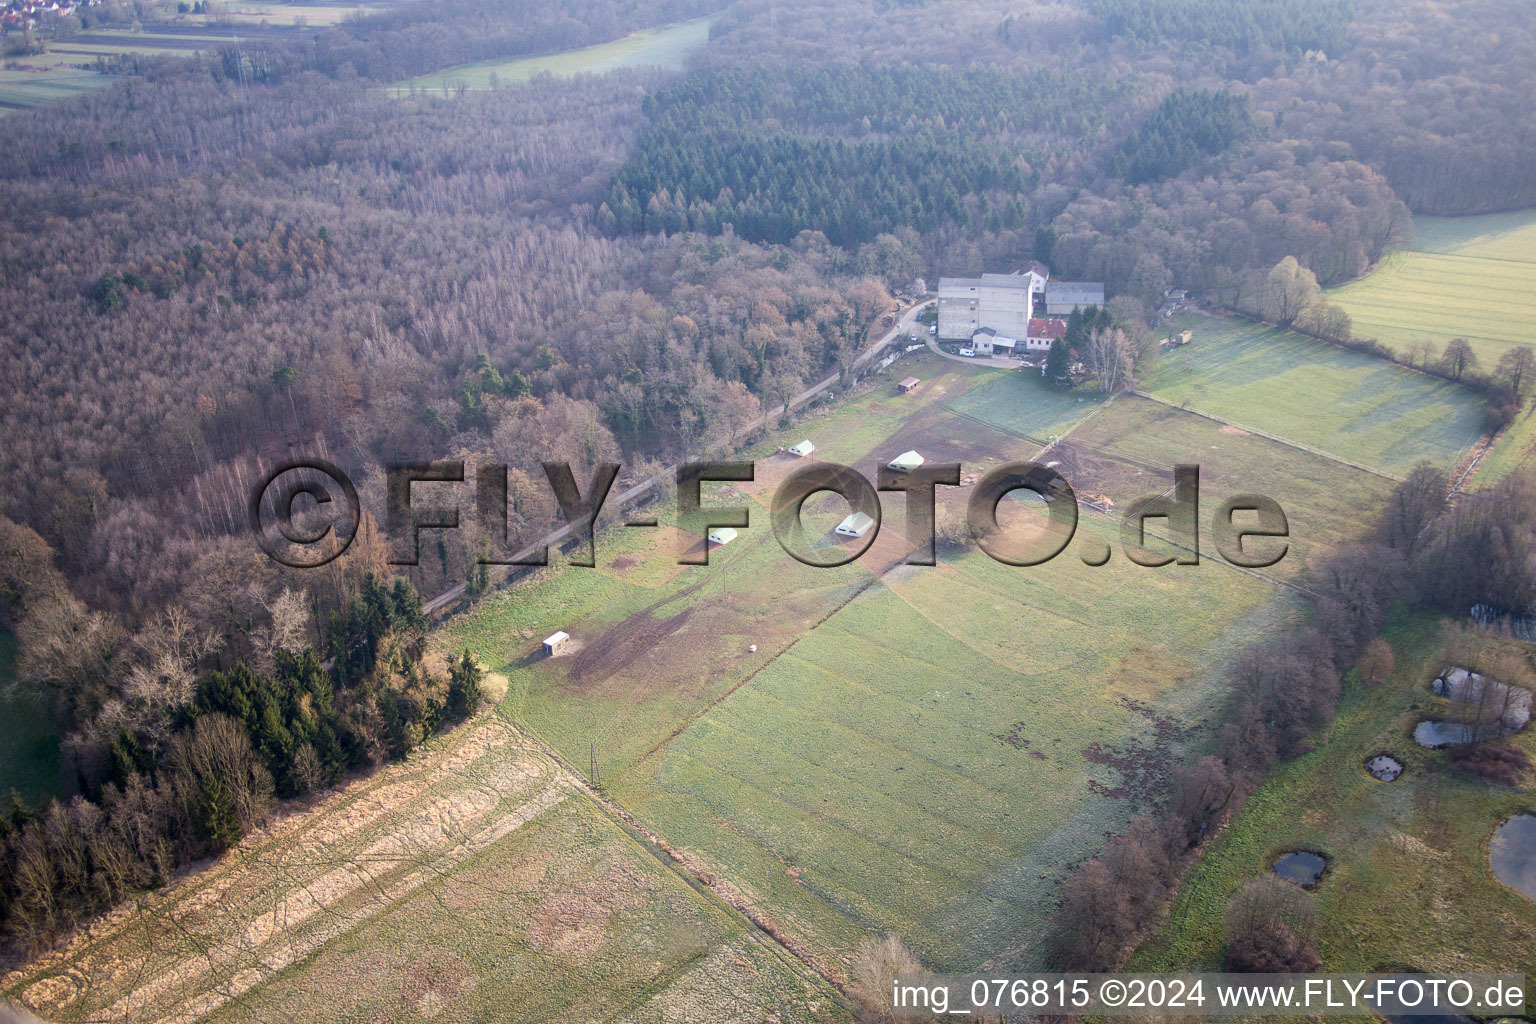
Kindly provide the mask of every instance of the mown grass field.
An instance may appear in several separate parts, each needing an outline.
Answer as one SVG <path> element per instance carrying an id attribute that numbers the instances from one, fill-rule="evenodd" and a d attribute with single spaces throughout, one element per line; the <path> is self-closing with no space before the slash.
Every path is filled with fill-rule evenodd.
<path id="1" fill-rule="evenodd" d="M 681 70 L 689 56 L 708 41 L 712 16 L 641 31 L 617 40 L 578 49 L 551 54 L 485 61 L 462 65 L 397 83 L 395 90 L 452 90 L 460 87 L 477 90 L 489 89 L 495 84 L 512 84 L 524 82 L 544 73 L 562 77 L 585 73 L 597 74 L 628 67 L 656 67 L 668 70 Z"/>
<path id="2" fill-rule="evenodd" d="M 215 50 L 221 46 L 266 35 L 292 34 L 291 23 L 286 29 L 255 24 L 222 28 L 205 27 L 200 16 L 196 19 L 172 24 L 151 24 L 147 32 L 115 28 L 95 28 L 67 37 L 49 40 L 44 54 L 16 59 L 17 67 L 0 70 L 0 113 L 41 106 L 112 84 L 117 78 L 94 70 L 97 58 L 138 55 L 178 57 Z M 309 9 L 294 5 L 293 11 Z"/>
<path id="3" fill-rule="evenodd" d="M 1289 550 L 1284 559 L 1262 573 L 1283 580 L 1301 576 L 1337 545 L 1354 540 L 1374 521 L 1395 483 L 1390 479 L 1136 395 L 1120 395 L 1071 434 L 1068 446 L 1080 468 L 1069 477 L 1080 492 L 1091 489 L 1108 494 L 1121 509 L 1142 495 L 1157 493 L 1171 485 L 1174 461 L 1199 465 L 1204 556 L 1215 558 L 1209 522 L 1223 501 L 1236 494 L 1259 492 L 1275 499 L 1286 513 L 1290 529 Z"/>
<path id="4" fill-rule="evenodd" d="M 1432 971 L 1498 971 L 1536 973 L 1536 950 L 1526 938 L 1536 932 L 1536 903 L 1497 882 L 1488 865 L 1488 843 L 1498 824 L 1508 816 L 1536 808 L 1531 789 L 1497 789 L 1454 769 L 1446 753 L 1418 748 L 1410 734 L 1420 720 L 1443 713 L 1444 702 L 1433 696 L 1428 683 L 1440 668 L 1440 622 L 1425 617 L 1403 617 L 1388 632 L 1399 666 L 1394 676 L 1376 688 L 1364 688 L 1351 676 L 1335 723 L 1322 735 L 1315 751 L 1278 768 L 1190 875 L 1162 930 L 1135 954 L 1132 970 L 1217 969 L 1222 955 L 1222 921 L 1228 901 L 1243 883 L 1268 871 L 1275 855 L 1302 847 L 1326 854 L 1328 870 L 1310 897 L 1321 913 L 1323 933 L 1319 954 L 1330 971 L 1373 971 L 1389 965 Z M 1404 763 L 1405 772 L 1391 784 L 1377 781 L 1365 771 L 1364 760 L 1384 750 Z M 1536 754 L 1536 736 L 1528 729 L 1511 741 Z"/>
<path id="5" fill-rule="evenodd" d="M 43 58 L 33 58 L 40 70 L 0 69 L 0 116 L 15 111 L 44 105 L 63 99 L 68 99 L 90 90 L 110 85 L 114 79 L 96 72 L 71 66 L 67 62 L 51 61 L 47 67 L 42 67 Z"/>
<path id="6" fill-rule="evenodd" d="M 1485 457 L 1472 482 L 1475 487 L 1488 487 L 1514 471 L 1536 465 L 1536 416 L 1532 416 L 1536 408 L 1528 404 L 1516 421 L 1509 426 L 1493 448 Z"/>
<path id="7" fill-rule="evenodd" d="M 836 992 L 717 899 L 699 890 L 609 816 L 561 767 L 531 747 L 492 712 L 431 742 L 415 755 L 277 822 L 215 865 L 161 891 L 146 894 L 74 944 L 0 980 L 0 992 L 51 1020 L 286 1022 L 306 1020 L 497 1021 L 677 1020 L 755 1024 L 769 1004 L 787 1021 L 847 1021 Z"/>
<path id="8" fill-rule="evenodd" d="M 1173 320 L 1167 332 L 1193 331 L 1193 343 L 1164 353 L 1142 390 L 1166 401 L 1314 447 L 1345 460 L 1401 476 L 1422 459 L 1448 470 L 1482 436 L 1485 403 L 1470 389 L 1378 359 L 1244 319 L 1185 314 Z"/>
<path id="9" fill-rule="evenodd" d="M 1391 256 L 1371 275 L 1328 292 L 1327 297 L 1350 313 L 1356 337 L 1373 337 L 1402 353 L 1416 341 L 1429 340 L 1439 349 L 1452 338 L 1467 338 L 1487 369 L 1510 344 L 1536 344 L 1536 211 L 1462 218 L 1415 217 L 1415 240 L 1407 250 Z"/>
<path id="10" fill-rule="evenodd" d="M 1332 544 L 1356 537 L 1391 481 L 1152 401 L 1125 396 L 1105 405 L 1042 389 L 1018 371 L 981 370 L 924 356 L 924 371 L 894 367 L 926 378 L 918 393 L 897 398 L 881 387 L 828 416 L 787 428 L 763 446 L 766 452 L 809 436 L 826 459 L 852 464 L 871 477 L 878 463 L 909 447 L 934 460 L 961 460 L 969 478 L 994 463 L 1036 454 L 1035 436 L 1064 434 L 1081 448 L 1082 485 L 1125 501 L 1167 488 L 1174 461 L 1199 461 L 1209 467 L 1207 517 L 1227 491 L 1300 480 L 1277 498 L 1291 510 L 1296 553 L 1264 579 L 1209 560 L 1197 568 L 1154 570 L 1133 566 L 1118 553 L 1103 568 L 1085 566 L 1074 547 L 1047 566 L 1011 569 L 970 548 L 945 552 L 937 568 L 905 567 L 900 500 L 887 501 L 883 530 L 862 561 L 837 569 L 805 568 L 781 552 L 759 517 L 777 480 L 795 464 L 783 456 L 758 461 L 758 480 L 714 501 L 750 504 L 754 525 L 701 569 L 671 566 L 671 538 L 619 538 L 601 550 L 599 570 L 552 571 L 534 585 L 497 596 L 446 630 L 446 645 L 466 644 L 511 681 L 503 711 L 583 769 L 595 748 L 604 787 L 639 818 L 729 881 L 791 938 L 844 958 L 871 929 L 897 931 L 934 967 L 1036 964 L 1059 873 L 1153 798 L 1173 767 L 1202 748 L 1221 663 L 1249 639 L 1290 628 L 1302 605 L 1280 582 Z M 539 637 L 566 628 L 586 648 L 548 661 L 534 655 Z M 1078 544 L 1119 543 L 1116 523 L 1085 514 Z"/>

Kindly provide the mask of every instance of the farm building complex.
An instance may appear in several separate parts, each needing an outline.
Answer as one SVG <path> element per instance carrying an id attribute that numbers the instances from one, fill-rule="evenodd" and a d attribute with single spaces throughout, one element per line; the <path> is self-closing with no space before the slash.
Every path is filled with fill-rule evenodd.
<path id="1" fill-rule="evenodd" d="M 940 278 L 937 309 L 937 336 L 942 341 L 967 342 L 979 354 L 1023 354 L 1047 350 L 1052 340 L 1065 331 L 1064 317 L 1076 309 L 1105 303 L 1104 284 L 1093 282 L 1052 282 L 1049 277 L 1049 269 L 1037 262 L 1013 274 L 984 273 L 978 278 Z"/>

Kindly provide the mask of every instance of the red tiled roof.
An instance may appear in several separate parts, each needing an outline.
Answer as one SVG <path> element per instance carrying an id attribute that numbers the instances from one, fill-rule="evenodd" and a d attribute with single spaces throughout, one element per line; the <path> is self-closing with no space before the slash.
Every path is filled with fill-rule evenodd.
<path id="1" fill-rule="evenodd" d="M 1043 318 L 1030 318 L 1028 325 L 1028 333 L 1030 338 L 1045 338 L 1053 340 L 1063 335 L 1067 328 L 1067 320 L 1057 317 L 1045 317 Z"/>

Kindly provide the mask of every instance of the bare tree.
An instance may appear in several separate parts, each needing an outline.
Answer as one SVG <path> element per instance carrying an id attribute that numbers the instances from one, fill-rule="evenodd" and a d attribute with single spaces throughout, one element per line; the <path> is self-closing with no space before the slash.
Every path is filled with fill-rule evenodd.
<path id="1" fill-rule="evenodd" d="M 884 939 L 866 938 L 861 941 L 852 966 L 852 987 L 866 1014 L 860 1019 L 876 1024 L 895 1024 L 899 1019 L 892 998 L 892 979 L 898 974 L 919 972 L 922 966 L 895 934 L 888 934 Z"/>
<path id="2" fill-rule="evenodd" d="M 1369 686 L 1375 686 L 1391 675 L 1395 666 L 1395 657 L 1391 646 L 1384 638 L 1376 637 L 1368 646 L 1358 665 L 1362 681 Z"/>
<path id="3" fill-rule="evenodd" d="M 1469 342 L 1461 338 L 1456 338 L 1447 343 L 1439 362 L 1440 369 L 1459 383 L 1466 373 L 1476 368 L 1479 359 Z"/>
<path id="4" fill-rule="evenodd" d="M 1529 346 L 1517 345 L 1507 350 L 1500 356 L 1497 366 L 1497 372 L 1500 379 L 1507 384 L 1518 400 L 1523 400 L 1526 391 L 1536 367 L 1536 350 Z"/>
<path id="5" fill-rule="evenodd" d="M 1408 346 L 1406 358 L 1407 366 L 1427 369 L 1437 360 L 1437 349 L 1434 343 L 1427 339 L 1418 339 Z"/>
<path id="6" fill-rule="evenodd" d="M 1283 326 L 1289 326 L 1300 316 L 1305 309 L 1317 300 L 1321 292 L 1315 273 L 1302 265 L 1294 256 L 1286 256 L 1271 269 L 1266 277 L 1263 295 L 1263 310 L 1267 318 Z"/>
<path id="7" fill-rule="evenodd" d="M 1102 393 L 1113 394 L 1134 384 L 1134 355 L 1129 341 L 1124 331 L 1118 328 L 1101 328 L 1091 331 L 1083 355 L 1083 360 Z"/>
<path id="8" fill-rule="evenodd" d="M 1319 925 L 1319 916 L 1309 897 L 1296 886 L 1272 875 L 1252 880 L 1242 887 L 1229 905 L 1224 924 L 1224 931 L 1227 944 L 1226 967 L 1239 973 L 1289 973 L 1314 971 L 1321 965 L 1314 947 Z"/>

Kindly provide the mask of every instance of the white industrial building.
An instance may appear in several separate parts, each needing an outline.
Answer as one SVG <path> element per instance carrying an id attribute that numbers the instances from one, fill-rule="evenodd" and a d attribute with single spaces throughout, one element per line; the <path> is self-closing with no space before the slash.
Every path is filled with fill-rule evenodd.
<path id="1" fill-rule="evenodd" d="M 1034 292 L 1046 288 L 1046 278 L 1033 271 L 1025 273 L 1005 274 L 984 274 L 977 278 L 941 278 L 939 284 L 937 336 L 942 340 L 969 341 L 977 330 L 988 328 L 1008 338 L 1025 337 L 1034 301 Z"/>
<path id="2" fill-rule="evenodd" d="M 1024 270 L 1010 274 L 983 273 L 979 278 L 940 278 L 937 305 L 937 337 L 944 341 L 967 342 L 980 353 L 991 354 L 996 350 L 1009 351 L 1032 337 L 1030 330 L 1032 318 L 1070 314 L 1074 308 L 1105 304 L 1105 293 L 1103 283 L 1050 281 L 1048 268 L 1034 261 Z M 982 338 L 977 332 L 989 332 Z"/>

